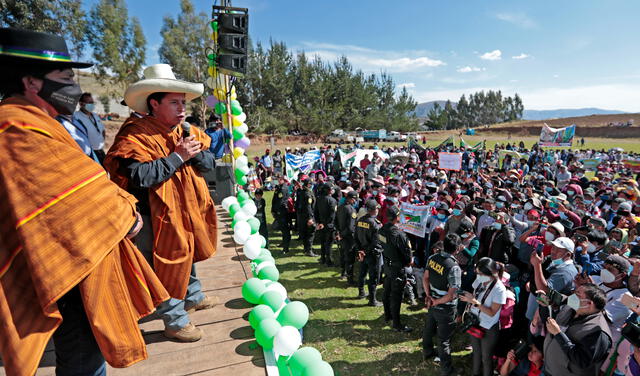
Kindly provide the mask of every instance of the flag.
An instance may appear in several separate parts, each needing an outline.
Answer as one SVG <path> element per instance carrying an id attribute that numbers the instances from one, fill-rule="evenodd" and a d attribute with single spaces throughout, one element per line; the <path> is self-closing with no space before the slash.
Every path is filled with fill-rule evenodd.
<path id="1" fill-rule="evenodd" d="M 412 136 L 408 138 L 408 149 L 414 148 L 416 151 L 423 151 L 424 149 L 425 148 L 421 146 L 413 136 Z"/>
<path id="2" fill-rule="evenodd" d="M 460 139 L 460 147 L 465 147 L 467 150 L 472 151 L 476 151 L 482 149 L 484 149 L 485 145 L 485 141 L 478 142 L 478 143 L 473 146 L 471 146 L 466 142 L 464 140 L 461 136 Z"/>
<path id="3" fill-rule="evenodd" d="M 461 136 L 460 138 L 460 147 L 466 147 L 464 148 L 468 147 L 468 145 Z"/>
<path id="4" fill-rule="evenodd" d="M 541 129 L 539 145 L 542 147 L 571 147 L 575 135 L 576 125 L 574 124 L 570 126 L 562 128 L 551 128 L 545 123 Z"/>
<path id="5" fill-rule="evenodd" d="M 448 138 L 441 143 L 438 147 L 449 146 L 454 146 L 454 140 L 453 136 L 449 136 Z"/>
<path id="6" fill-rule="evenodd" d="M 289 182 L 297 178 L 300 173 L 304 174 L 308 174 L 311 170 L 316 162 L 320 160 L 320 151 L 316 150 L 308 152 L 301 156 L 296 155 L 287 153 L 285 156 L 286 168 L 286 177 Z"/>

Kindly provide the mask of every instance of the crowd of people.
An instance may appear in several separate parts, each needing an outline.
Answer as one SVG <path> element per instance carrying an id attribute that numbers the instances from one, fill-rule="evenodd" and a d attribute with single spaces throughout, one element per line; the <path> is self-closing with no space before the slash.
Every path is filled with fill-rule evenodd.
<path id="1" fill-rule="evenodd" d="M 321 159 L 310 172 L 288 182 L 281 171 L 262 167 L 264 183 L 275 191 L 271 207 L 275 228 L 282 232 L 282 251 L 291 252 L 291 231 L 297 232 L 306 255 L 319 257 L 320 264 L 338 267 L 346 284 L 357 288 L 357 296 L 375 307 L 384 305 L 384 318 L 397 332 L 411 332 L 400 316 L 401 301 L 427 307 L 422 343 L 424 360 L 436 357 L 443 375 L 455 374 L 451 359 L 451 337 L 464 336 L 473 353 L 472 375 L 599 375 L 640 375 L 639 299 L 640 251 L 638 232 L 640 225 L 640 195 L 638 177 L 621 161 L 636 156 L 619 151 L 524 148 L 524 144 L 498 146 L 493 150 L 467 150 L 444 145 L 438 148 L 398 147 L 379 149 L 350 165 L 343 165 L 338 150 L 349 153 L 345 148 L 320 147 Z M 403 204 L 426 206 L 428 215 L 424 220 L 425 237 L 403 232 Z M 439 170 L 439 151 L 462 152 L 461 170 Z M 596 158 L 600 163 L 594 171 L 587 170 L 581 161 Z M 302 155 L 306 149 L 285 149 L 285 153 Z M 320 255 L 313 251 L 314 238 L 320 245 Z M 331 252 L 337 242 L 339 252 Z"/>

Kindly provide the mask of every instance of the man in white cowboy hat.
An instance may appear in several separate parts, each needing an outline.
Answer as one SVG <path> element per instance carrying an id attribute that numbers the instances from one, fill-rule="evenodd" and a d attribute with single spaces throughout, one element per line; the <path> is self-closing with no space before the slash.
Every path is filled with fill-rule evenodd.
<path id="1" fill-rule="evenodd" d="M 205 181 L 201 174 L 214 168 L 214 158 L 209 149 L 210 139 L 206 134 L 195 127 L 188 129 L 184 122 L 187 103 L 201 95 L 204 89 L 202 84 L 176 80 L 170 65 L 157 64 L 144 69 L 144 79 L 131 85 L 125 92 L 125 101 L 131 109 L 146 116 L 127 120 L 118 133 L 104 163 L 114 181 L 136 196 L 144 225 L 136 240 L 136 244 L 152 266 L 172 298 L 160 305 L 156 313 L 165 323 L 165 336 L 181 341 L 197 341 L 202 337 L 202 331 L 190 322 L 188 312 L 213 307 L 218 301 L 213 297 L 207 297 L 202 293 L 200 283 L 196 276 L 194 263 L 211 257 L 216 251 L 217 222 L 214 206 Z"/>

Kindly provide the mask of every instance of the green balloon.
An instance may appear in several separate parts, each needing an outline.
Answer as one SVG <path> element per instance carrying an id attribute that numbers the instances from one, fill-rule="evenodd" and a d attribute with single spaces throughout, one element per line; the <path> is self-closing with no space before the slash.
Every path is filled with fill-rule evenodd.
<path id="1" fill-rule="evenodd" d="M 242 177 L 236 180 L 239 185 L 243 186 L 247 184 L 247 180 L 246 176 L 242 176 Z"/>
<path id="2" fill-rule="evenodd" d="M 270 280 L 274 282 L 277 282 L 279 278 L 280 274 L 278 270 L 275 266 L 266 266 L 259 272 L 258 277 L 262 280 Z"/>
<path id="3" fill-rule="evenodd" d="M 252 328 L 256 329 L 261 321 L 265 319 L 274 319 L 274 312 L 269 306 L 260 304 L 253 308 L 249 315 L 249 322 Z"/>
<path id="4" fill-rule="evenodd" d="M 237 116 L 241 114 L 242 112 L 242 108 L 239 101 L 235 100 L 232 100 L 230 103 L 231 107 L 231 111 L 234 116 Z"/>
<path id="5" fill-rule="evenodd" d="M 238 192 L 237 197 L 239 203 L 242 203 L 250 199 L 250 197 L 248 193 L 245 191 L 243 190 Z"/>
<path id="6" fill-rule="evenodd" d="M 259 257 L 268 256 L 272 256 L 271 252 L 267 249 L 266 248 L 262 248 L 259 254 Z"/>
<path id="7" fill-rule="evenodd" d="M 304 327 L 308 321 L 309 315 L 309 310 L 305 304 L 299 301 L 294 301 L 289 303 L 282 309 L 277 318 L 278 321 L 284 326 L 292 326 L 298 329 L 300 329 Z"/>
<path id="8" fill-rule="evenodd" d="M 239 131 L 238 131 L 236 127 L 234 127 L 233 132 L 233 140 L 236 141 L 237 141 L 244 137 L 244 134 Z"/>
<path id="9" fill-rule="evenodd" d="M 245 300 L 250 303 L 254 304 L 258 304 L 261 300 L 261 296 L 264 295 L 266 287 L 263 281 L 257 278 L 250 278 L 243 284 L 242 289 L 242 295 Z"/>
<path id="10" fill-rule="evenodd" d="M 260 298 L 260 303 L 269 306 L 275 313 L 279 309 L 283 302 L 282 296 L 276 291 L 265 291 Z"/>
<path id="11" fill-rule="evenodd" d="M 246 175 L 245 173 L 238 168 L 236 168 L 234 172 L 236 179 L 239 180 Z"/>
<path id="12" fill-rule="evenodd" d="M 260 226 L 260 222 L 257 218 L 253 217 L 252 217 L 247 220 L 247 221 L 251 228 L 251 234 L 255 234 L 258 233 Z"/>
<path id="13" fill-rule="evenodd" d="M 210 24 L 211 27 L 214 32 L 217 32 L 218 30 L 218 22 L 216 21 L 212 21 Z"/>
<path id="14" fill-rule="evenodd" d="M 334 372 L 330 364 L 324 361 L 320 361 L 311 364 L 304 368 L 301 374 L 303 376 L 334 376 Z"/>
<path id="15" fill-rule="evenodd" d="M 288 365 L 293 372 L 299 374 L 309 365 L 317 363 L 322 361 L 322 357 L 320 353 L 317 349 L 310 347 L 302 347 L 295 351 L 292 355 L 288 361 Z"/>
<path id="16" fill-rule="evenodd" d="M 257 341 L 264 349 L 269 350 L 273 348 L 273 341 L 274 337 L 278 331 L 282 326 L 274 319 L 270 319 L 268 318 L 261 321 L 258 325 L 256 330 L 255 335 Z"/>
<path id="17" fill-rule="evenodd" d="M 274 263 L 275 265 L 275 260 L 272 256 L 268 255 L 263 255 L 265 256 L 260 256 L 257 258 L 253 260 L 256 264 L 257 265 L 265 261 L 270 261 Z"/>
<path id="18" fill-rule="evenodd" d="M 242 209 L 241 208 L 240 205 L 236 203 L 235 203 L 229 207 L 229 213 L 231 217 L 234 217 L 237 212 Z"/>
<path id="19" fill-rule="evenodd" d="M 221 115 L 221 114 L 225 114 L 227 112 L 226 103 L 222 102 L 218 102 L 215 106 L 215 113 Z"/>

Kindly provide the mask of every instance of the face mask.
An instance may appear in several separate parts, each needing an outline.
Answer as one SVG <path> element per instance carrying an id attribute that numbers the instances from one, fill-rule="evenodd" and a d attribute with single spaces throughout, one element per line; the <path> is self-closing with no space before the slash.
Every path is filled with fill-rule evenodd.
<path id="1" fill-rule="evenodd" d="M 461 210 L 459 209 L 453 209 L 452 213 L 454 216 L 458 216 L 461 215 Z"/>
<path id="2" fill-rule="evenodd" d="M 378 192 L 379 191 L 376 190 L 372 191 L 372 194 L 375 196 L 379 195 L 378 194 Z"/>
<path id="3" fill-rule="evenodd" d="M 589 243 L 587 247 L 587 251 L 588 253 L 592 253 L 596 250 L 596 246 L 593 244 Z"/>
<path id="4" fill-rule="evenodd" d="M 84 105 L 84 108 L 88 111 L 93 112 L 95 109 L 95 104 L 93 103 L 88 103 Z"/>
<path id="5" fill-rule="evenodd" d="M 623 256 L 628 258 L 630 255 L 630 251 L 625 251 L 627 252 L 623 253 Z"/>
<path id="6" fill-rule="evenodd" d="M 532 227 L 535 223 L 537 221 L 533 220 L 528 220 L 526 221 L 529 227 Z"/>
<path id="7" fill-rule="evenodd" d="M 441 213 L 439 213 L 438 212 L 437 217 L 440 220 L 444 220 L 446 217 L 446 215 Z"/>
<path id="8" fill-rule="evenodd" d="M 554 266 L 558 266 L 564 263 L 564 261 L 561 257 L 560 259 L 554 259 L 553 258 L 552 263 Z"/>
<path id="9" fill-rule="evenodd" d="M 500 223 L 493 223 L 493 225 L 492 225 L 496 230 L 500 230 L 502 228 L 502 224 Z"/>
<path id="10" fill-rule="evenodd" d="M 75 83 L 71 84 L 57 82 L 44 78 L 42 88 L 39 92 L 38 95 L 47 102 L 52 105 L 57 112 L 64 115 L 71 115 L 75 110 L 80 98 L 82 91 L 79 85 Z"/>
<path id="11" fill-rule="evenodd" d="M 567 194 L 570 196 L 573 196 L 575 193 L 575 191 L 573 191 L 569 190 L 568 192 L 567 190 Z"/>
<path id="12" fill-rule="evenodd" d="M 592 200 L 583 200 L 584 204 L 586 205 L 590 205 L 592 204 Z"/>
<path id="13" fill-rule="evenodd" d="M 567 305 L 572 309 L 575 311 L 579 310 L 581 307 L 581 299 L 575 294 L 573 294 L 569 296 L 567 300 Z"/>
<path id="14" fill-rule="evenodd" d="M 388 198 L 391 202 L 396 203 L 398 202 L 397 198 L 393 197 L 390 197 Z"/>
<path id="15" fill-rule="evenodd" d="M 461 238 L 466 239 L 470 236 L 470 235 L 466 233 L 461 235 L 460 234 Z"/>
<path id="16" fill-rule="evenodd" d="M 478 275 L 476 278 L 476 280 L 479 284 L 484 283 L 486 283 L 490 281 L 492 279 L 488 276 L 482 275 Z"/>
<path id="17" fill-rule="evenodd" d="M 615 281 L 616 279 L 615 275 L 608 270 L 606 269 L 602 269 L 600 273 L 601 281 L 604 283 L 611 283 Z"/>
<path id="18" fill-rule="evenodd" d="M 500 202 L 496 202 L 496 208 L 500 209 L 504 208 L 504 203 Z"/>
<path id="19" fill-rule="evenodd" d="M 458 189 L 456 189 L 455 192 L 457 194 L 461 194 L 462 192 L 462 190 Z"/>
<path id="20" fill-rule="evenodd" d="M 532 204 L 528 202 L 526 204 L 525 202 L 524 208 L 525 212 L 527 212 L 533 208 Z"/>
<path id="21" fill-rule="evenodd" d="M 545 233 L 545 240 L 549 242 L 553 241 L 555 238 L 554 234 L 548 231 L 546 232 Z"/>
<path id="22" fill-rule="evenodd" d="M 550 187 L 545 187 L 545 191 L 547 192 L 551 192 L 552 190 L 552 188 Z"/>

